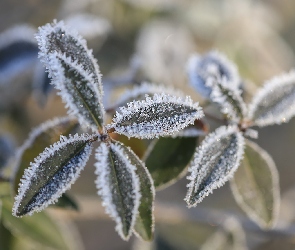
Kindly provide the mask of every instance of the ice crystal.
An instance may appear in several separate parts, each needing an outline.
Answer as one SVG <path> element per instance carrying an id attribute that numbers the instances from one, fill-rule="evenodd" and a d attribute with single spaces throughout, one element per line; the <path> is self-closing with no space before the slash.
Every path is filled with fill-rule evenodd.
<path id="1" fill-rule="evenodd" d="M 73 123 L 75 122 L 74 118 L 66 117 L 62 117 L 60 118 L 56 118 L 52 120 L 47 121 L 41 124 L 37 127 L 32 130 L 27 139 L 23 144 L 17 151 L 15 157 L 14 166 L 15 164 L 14 172 L 13 176 L 15 177 L 19 167 L 23 155 L 25 151 L 26 150 L 32 146 L 38 136 L 47 131 L 50 129 L 52 129 L 50 133 L 52 136 L 52 131 L 61 131 L 65 130 L 63 128 L 66 124 Z M 37 146 L 39 147 L 42 145 L 40 144 Z"/>
<path id="2" fill-rule="evenodd" d="M 20 72 L 26 71 L 30 70 L 37 61 L 37 56 L 38 50 L 37 45 L 33 38 L 35 32 L 34 28 L 28 25 L 19 25 L 11 28 L 7 30 L 0 34 L 0 84 L 8 83 L 10 79 L 20 74 Z"/>
<path id="3" fill-rule="evenodd" d="M 254 97 L 249 107 L 249 119 L 254 121 L 255 125 L 262 127 L 268 125 L 279 124 L 287 122 L 295 115 L 295 70 L 290 72 L 273 78 L 265 83 L 265 84 L 260 90 Z"/>
<path id="4" fill-rule="evenodd" d="M 51 62 L 55 65 L 52 68 L 52 75 L 53 82 L 58 90 L 60 90 L 58 94 L 61 96 L 66 105 L 69 110 L 69 114 L 78 117 L 79 121 L 82 125 L 89 125 L 93 131 L 97 131 L 97 128 L 102 126 L 104 110 L 102 105 L 99 101 L 100 95 L 96 88 L 93 84 L 89 75 L 85 75 L 85 72 L 77 62 L 73 62 L 68 58 L 63 55 L 52 55 Z"/>
<path id="5" fill-rule="evenodd" d="M 80 37 L 77 33 L 71 30 L 61 22 L 57 23 L 55 22 L 39 28 L 39 32 L 36 36 L 40 49 L 39 56 L 49 72 L 49 76 L 53 78 L 53 84 L 60 90 L 60 94 L 70 110 L 70 113 L 78 116 L 80 123 L 89 125 L 94 130 L 102 126 L 104 111 L 101 101 L 102 101 L 102 94 L 101 75 L 100 75 L 97 63 L 92 54 L 92 51 L 87 49 L 86 41 Z"/>
<path id="6" fill-rule="evenodd" d="M 153 83 L 145 82 L 138 86 L 136 86 L 131 89 L 126 90 L 119 98 L 114 105 L 111 106 L 116 107 L 118 107 L 124 105 L 128 102 L 132 101 L 132 100 L 141 98 L 145 96 L 146 94 L 149 95 L 165 93 L 171 95 L 181 97 L 185 97 L 185 95 L 180 91 L 174 89 L 174 88 L 162 85 L 158 85 Z"/>
<path id="7" fill-rule="evenodd" d="M 241 96 L 241 91 L 235 87 L 228 84 L 227 78 L 223 78 L 219 80 L 211 79 L 207 81 L 207 86 L 210 86 L 212 90 L 210 95 L 210 99 L 221 107 L 221 112 L 226 115 L 232 120 L 236 122 L 237 122 L 244 118 L 246 114 L 246 106 Z"/>
<path id="8" fill-rule="evenodd" d="M 152 239 L 154 230 L 154 205 L 155 193 L 154 182 L 148 170 L 145 165 L 130 148 L 128 148 L 123 144 L 119 142 L 115 142 L 124 150 L 125 155 L 129 160 L 136 168 L 136 173 L 139 179 L 140 183 L 140 189 L 141 197 L 138 216 L 134 228 L 134 233 L 138 236 L 145 240 L 149 241 Z"/>
<path id="9" fill-rule="evenodd" d="M 187 70 L 190 84 L 195 88 L 197 92 L 201 94 L 205 98 L 209 98 L 212 90 L 212 86 L 208 85 L 208 81 L 217 80 L 224 78 L 229 85 L 236 89 L 240 88 L 239 87 L 240 81 L 237 70 L 236 66 L 231 62 L 222 54 L 216 51 L 212 51 L 202 56 L 196 54 L 190 57 L 187 67 Z"/>
<path id="10" fill-rule="evenodd" d="M 121 107 L 119 112 L 116 113 L 112 124 L 108 125 L 108 129 L 114 128 L 117 133 L 125 135 L 129 137 L 145 138 L 149 139 L 161 136 L 170 135 L 181 130 L 190 124 L 193 124 L 196 119 L 200 119 L 203 115 L 202 109 L 197 103 L 193 103 L 190 97 L 183 98 L 172 96 L 163 93 L 161 94 L 156 94 L 152 97 L 146 96 L 146 99 L 141 101 L 134 101 L 127 104 L 127 107 Z"/>
<path id="11" fill-rule="evenodd" d="M 28 169 L 26 169 L 22 180 L 19 187 L 18 194 L 15 198 L 15 202 L 13 208 L 13 215 L 18 216 L 22 216 L 26 214 L 32 215 L 35 212 L 39 212 L 49 205 L 55 203 L 60 196 L 75 182 L 86 163 L 92 151 L 92 142 L 93 137 L 86 134 L 79 136 L 77 133 L 75 136 L 71 136 L 68 138 L 61 136 L 60 141 L 45 149 L 34 161 Z"/>
<path id="12" fill-rule="evenodd" d="M 191 207 L 195 206 L 211 193 L 212 193 L 214 189 L 221 187 L 225 182 L 230 179 L 238 166 L 242 157 L 244 150 L 244 139 L 241 133 L 236 126 L 222 126 L 212 133 L 208 135 L 198 148 L 191 163 L 189 168 L 190 176 L 186 178 L 191 181 L 188 185 L 188 191 L 185 200 L 190 208 Z"/>
<path id="13" fill-rule="evenodd" d="M 124 152 L 123 148 L 118 144 L 111 143 L 109 146 L 104 143 L 101 144 L 96 151 L 96 157 L 97 163 L 95 164 L 97 177 L 96 184 L 98 189 L 98 193 L 101 197 L 106 211 L 116 222 L 116 229 L 119 234 L 124 240 L 128 240 L 131 235 L 138 213 L 138 209 L 140 204 L 141 195 L 140 190 L 140 182 L 138 177 L 136 174 L 136 168 L 130 161 Z"/>

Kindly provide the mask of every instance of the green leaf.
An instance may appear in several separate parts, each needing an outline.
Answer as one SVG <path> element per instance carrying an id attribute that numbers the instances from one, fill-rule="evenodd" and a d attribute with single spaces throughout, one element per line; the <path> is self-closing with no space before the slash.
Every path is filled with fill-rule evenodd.
<path id="1" fill-rule="evenodd" d="M 126 107 L 120 107 L 120 112 L 117 111 L 112 123 L 107 126 L 107 130 L 114 130 L 116 133 L 123 134 L 129 137 L 134 137 L 142 139 L 152 139 L 156 137 L 163 136 L 172 135 L 176 132 L 178 132 L 194 122 L 196 119 L 200 119 L 204 115 L 202 109 L 198 103 L 194 103 L 190 97 L 182 98 L 162 93 L 160 94 L 155 94 L 151 97 L 147 96 L 145 100 L 129 102 Z"/>
<path id="2" fill-rule="evenodd" d="M 12 242 L 14 237 L 13 236 L 9 230 L 4 227 L 3 222 L 3 218 L 1 218 L 2 212 L 0 207 L 0 249 L 6 250 L 11 249 Z M 1 203 L 1 200 L 0 202 Z M 0 206 L 1 208 L 1 205 Z"/>
<path id="3" fill-rule="evenodd" d="M 37 242 L 42 246 L 46 246 L 58 250 L 64 250 L 71 249 L 70 244 L 65 237 L 63 233 L 57 225 L 46 213 L 42 212 L 35 215 L 31 217 L 18 218 L 14 217 L 11 213 L 12 207 L 12 202 L 8 198 L 3 201 L 3 212 L 2 210 L 3 218 L 3 222 L 6 228 L 10 230 L 13 234 L 27 237 L 31 240 Z"/>
<path id="4" fill-rule="evenodd" d="M 231 120 L 238 121 L 242 120 L 245 116 L 246 112 L 246 107 L 245 103 L 242 98 L 240 92 L 236 87 L 229 85 L 228 84 L 225 79 L 220 80 L 222 81 L 216 81 L 214 84 L 210 97 L 212 101 L 218 103 L 221 108 L 221 112 L 229 117 Z"/>
<path id="5" fill-rule="evenodd" d="M 101 77 L 97 63 L 92 54 L 92 51 L 87 48 L 86 41 L 79 36 L 75 31 L 73 31 L 62 22 L 55 22 L 48 24 L 40 28 L 36 38 L 38 41 L 40 51 L 39 55 L 47 69 L 54 85 L 58 90 L 69 111 L 69 113 L 78 117 L 80 123 L 88 125 L 94 132 L 102 128 L 104 113 L 104 109 L 102 103 L 102 90 Z"/>
<path id="6" fill-rule="evenodd" d="M 208 135 L 206 137 L 196 151 L 192 161 L 188 170 L 190 174 L 187 178 L 191 182 L 187 185 L 188 189 L 185 199 L 187 203 L 188 207 L 194 207 L 216 189 L 224 185 L 232 176 L 238 167 L 242 158 L 244 151 L 244 138 L 237 126 L 233 125 L 231 126 L 224 126 L 220 127 Z"/>
<path id="7" fill-rule="evenodd" d="M 79 209 L 79 207 L 75 200 L 69 195 L 67 193 L 63 193 L 62 195 L 55 204 L 51 205 L 54 207 L 56 207 L 66 209 L 70 209 L 78 211 Z"/>
<path id="8" fill-rule="evenodd" d="M 48 121 L 42 124 L 33 130 L 26 142 L 22 146 L 17 153 L 17 157 L 14 175 L 13 178 L 13 189 L 14 193 L 17 193 L 21 179 L 24 174 L 25 170 L 29 167 L 31 162 L 47 147 L 48 147 L 59 140 L 61 135 L 67 136 L 72 133 L 76 130 L 79 124 L 76 120 L 65 117 L 65 118 L 56 119 L 51 121 Z"/>
<path id="9" fill-rule="evenodd" d="M 96 152 L 96 165 L 95 163 L 97 177 L 96 184 L 98 189 L 98 193 L 101 197 L 106 211 L 116 222 L 116 229 L 123 240 L 128 240 L 131 235 L 136 219 L 141 197 L 140 190 L 140 180 L 136 173 L 136 166 L 131 163 L 131 161 L 126 154 L 124 148 L 119 142 L 112 142 L 110 143 L 101 143 Z"/>
<path id="10" fill-rule="evenodd" d="M 64 192 L 70 188 L 71 184 L 75 182 L 88 160 L 92 150 L 92 143 L 95 139 L 94 136 L 90 136 L 85 134 L 80 136 L 77 133 L 75 136 L 71 136 L 68 138 L 62 136 L 60 141 L 47 148 L 35 159 L 30 168 L 26 170 L 16 197 L 13 209 L 13 214 L 16 216 L 22 216 L 28 214 L 32 214 L 36 211 L 40 211 L 57 200 Z"/>
<path id="11" fill-rule="evenodd" d="M 155 187 L 164 187 L 172 184 L 179 179 L 186 168 L 192 157 L 195 151 L 198 141 L 198 137 L 185 137 L 171 138 L 167 137 L 154 140 L 148 149 L 145 157 L 144 158 L 145 163 L 154 181 Z"/>
<path id="12" fill-rule="evenodd" d="M 234 177 L 231 181 L 231 187 L 236 201 L 249 217 L 257 223 L 263 228 L 270 228 L 274 226 L 278 216 L 280 199 L 279 196 L 279 179 L 277 170 L 275 164 L 269 154 L 253 142 L 247 141 L 245 151 L 245 155 L 240 167 L 238 169 L 234 175 Z"/>
<path id="13" fill-rule="evenodd" d="M 138 209 L 139 212 L 134 227 L 135 233 L 139 235 L 143 240 L 150 241 L 153 239 L 154 225 L 154 213 L 153 215 L 154 205 L 155 193 L 153 181 L 151 176 L 148 170 L 144 165 L 144 164 L 135 154 L 131 149 L 126 147 L 122 144 L 118 142 L 115 143 L 120 144 L 126 154 L 131 162 L 136 168 L 135 172 L 139 178 L 140 184 L 140 192 L 141 194 L 140 205 Z"/>

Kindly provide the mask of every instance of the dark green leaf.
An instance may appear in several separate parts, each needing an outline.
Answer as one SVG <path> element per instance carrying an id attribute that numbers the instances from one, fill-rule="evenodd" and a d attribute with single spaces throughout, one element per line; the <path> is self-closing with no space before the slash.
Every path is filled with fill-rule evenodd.
<path id="1" fill-rule="evenodd" d="M 97 63 L 93 56 L 91 51 L 87 49 L 86 41 L 80 37 L 77 33 L 71 30 L 61 22 L 57 23 L 55 22 L 41 27 L 36 37 L 38 41 L 40 52 L 39 54 L 48 70 L 53 83 L 60 91 L 59 93 L 69 109 L 69 113 L 78 117 L 80 123 L 88 125 L 92 130 L 96 131 L 102 128 L 104 109 L 102 103 L 102 90 L 101 77 Z"/>
<path id="2" fill-rule="evenodd" d="M 269 154 L 253 142 L 247 141 L 244 158 L 241 165 L 236 172 L 233 179 L 231 181 L 231 187 L 235 198 L 237 202 L 250 218 L 251 218 L 263 228 L 268 228 L 273 227 L 277 219 L 279 211 L 279 205 L 280 201 L 279 196 L 279 192 L 278 173 L 275 164 Z"/>
<path id="3" fill-rule="evenodd" d="M 228 116 L 230 120 L 238 121 L 242 120 L 245 117 L 246 113 L 246 106 L 241 96 L 240 89 L 239 91 L 236 87 L 230 86 L 227 83 L 224 78 L 223 80 L 215 82 L 210 97 L 212 101 L 218 103 L 221 108 L 221 112 Z"/>
<path id="4" fill-rule="evenodd" d="M 147 151 L 147 154 L 144 158 L 145 163 L 154 181 L 155 187 L 163 187 L 172 184 L 178 180 L 181 176 L 191 159 L 195 151 L 197 145 L 198 139 L 197 137 L 179 137 L 177 138 L 164 138 L 156 139 L 150 146 Z"/>
<path id="5" fill-rule="evenodd" d="M 129 102 L 126 107 L 120 107 L 120 113 L 117 111 L 112 124 L 108 125 L 108 129 L 112 129 L 119 134 L 123 134 L 129 137 L 134 137 L 144 139 L 152 139 L 161 136 L 172 135 L 188 126 L 189 124 L 193 124 L 196 119 L 200 119 L 203 115 L 202 109 L 197 103 L 193 103 L 192 99 L 188 97 L 182 98 L 162 93 L 160 94 L 155 94 L 151 97 L 146 96 L 145 100 Z"/>
<path id="6" fill-rule="evenodd" d="M 202 200 L 216 189 L 224 185 L 232 176 L 238 167 L 244 152 L 244 137 L 236 126 L 223 126 L 211 133 L 205 138 L 197 149 L 189 168 L 190 176 L 186 177 L 191 182 L 187 185 L 188 189 L 185 200 L 189 207 L 197 206 Z"/>
<path id="7" fill-rule="evenodd" d="M 122 144 L 118 142 L 112 142 L 108 145 L 102 142 L 96 152 L 97 163 L 95 164 L 97 177 L 96 183 L 98 190 L 98 194 L 101 195 L 106 211 L 116 222 L 116 229 L 123 240 L 128 240 L 131 235 L 136 219 L 138 209 L 139 209 L 141 195 L 140 192 L 140 180 L 136 173 L 136 166 L 132 164 L 132 163 L 125 151 L 125 147 L 122 147 Z"/>
<path id="8" fill-rule="evenodd" d="M 71 185 L 78 177 L 80 173 L 85 166 L 91 153 L 92 149 L 93 136 L 84 135 L 80 136 L 77 133 L 75 136 L 71 136 L 68 138 L 62 136 L 60 141 L 47 148 L 36 158 L 34 163 L 32 163 L 30 168 L 26 170 L 20 185 L 13 209 L 13 214 L 16 216 L 20 216 L 33 213 L 36 211 L 40 211 L 57 200 L 65 191 L 69 189 Z"/>
<path id="9" fill-rule="evenodd" d="M 153 216 L 154 205 L 155 193 L 153 181 L 151 176 L 144 164 L 135 154 L 132 150 L 126 147 L 122 144 L 118 142 L 116 143 L 120 144 L 131 163 L 133 165 L 136 167 L 136 173 L 139 178 L 140 184 L 140 192 L 141 194 L 140 205 L 138 209 L 139 212 L 136 220 L 134 230 L 143 240 L 150 241 L 153 239 L 154 223 L 154 214 Z"/>
<path id="10" fill-rule="evenodd" d="M 78 122 L 76 120 L 67 118 L 62 118 L 46 122 L 34 129 L 27 140 L 19 150 L 17 156 L 16 164 L 13 179 L 13 192 L 17 193 L 21 179 L 24 174 L 25 170 L 29 167 L 31 162 L 47 147 L 48 147 L 59 140 L 61 135 L 67 136 L 72 133 L 74 133 L 78 126 Z"/>

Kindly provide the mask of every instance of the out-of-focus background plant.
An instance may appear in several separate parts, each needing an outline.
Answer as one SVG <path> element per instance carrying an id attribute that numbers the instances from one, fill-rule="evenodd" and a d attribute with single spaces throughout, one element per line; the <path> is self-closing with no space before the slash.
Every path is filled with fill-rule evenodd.
<path id="1" fill-rule="evenodd" d="M 0 0 L 0 153 L 0 167 L 11 164 L 15 148 L 21 145 L 33 127 L 48 119 L 65 115 L 66 111 L 58 96 L 49 94 L 54 91 L 48 84 L 47 77 L 37 58 L 38 48 L 28 45 L 25 51 L 17 50 L 17 46 L 6 49 L 14 41 L 29 41 L 29 44 L 35 43 L 34 35 L 36 28 L 54 19 L 63 20 L 77 30 L 88 41 L 88 47 L 92 48 L 101 70 L 104 74 L 103 81 L 106 97 L 115 86 L 116 92 L 110 96 L 114 100 L 128 84 L 133 85 L 145 80 L 175 86 L 202 103 L 204 101 L 189 87 L 186 72 L 186 63 L 192 53 L 203 53 L 212 49 L 220 50 L 236 63 L 243 79 L 248 99 L 265 80 L 295 67 L 295 17 L 294 13 L 295 3 L 291 1 L 209 0 L 169 0 L 165 1 L 159 0 L 146 1 L 140 0 L 92 0 L 16 1 Z M 295 249 L 295 166 L 295 140 L 294 119 L 286 125 L 268 127 L 260 131 L 257 143 L 271 154 L 278 167 L 282 200 L 278 225 L 279 230 L 263 231 L 250 221 L 238 207 L 232 197 L 228 184 L 216 191 L 195 208 L 187 210 L 183 201 L 186 191 L 186 179 L 156 193 L 156 239 L 152 245 L 157 249 L 204 249 L 230 249 L 229 245 L 236 249 L 242 249 L 238 242 L 244 241 L 244 233 L 239 233 L 241 225 L 246 233 L 246 241 L 249 249 Z M 31 221 L 22 223 L 17 220 L 2 221 L 0 227 L 0 244 L 3 249 L 40 249 L 40 243 L 46 242 L 47 246 L 59 249 L 109 249 L 150 249 L 151 245 L 136 241 L 124 242 L 117 236 L 113 229 L 114 225 L 106 216 L 97 198 L 94 182 L 93 168 L 90 163 L 70 191 L 79 205 L 79 211 L 51 209 L 39 215 L 38 225 L 34 224 L 34 216 L 30 217 Z M 135 140 L 125 141 L 136 146 L 136 153 L 141 157 L 146 145 Z M 3 204 L 2 213 L 8 213 L 9 204 Z M 0 195 L 5 195 L 5 186 L 1 186 Z M 43 223 L 47 225 L 46 230 L 38 230 Z M 220 124 L 210 123 L 212 129 Z M 239 223 L 228 217 L 233 216 L 238 219 Z M 286 226 L 294 231 L 283 231 Z M 10 230 L 18 224 L 19 230 Z M 1 145 L 5 145 L 6 152 L 1 150 Z M 217 241 L 217 245 L 209 244 Z"/>

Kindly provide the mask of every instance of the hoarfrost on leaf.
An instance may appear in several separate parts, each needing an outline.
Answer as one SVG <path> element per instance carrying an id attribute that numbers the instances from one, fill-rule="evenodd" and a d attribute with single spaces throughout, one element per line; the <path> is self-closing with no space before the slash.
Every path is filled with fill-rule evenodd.
<path id="1" fill-rule="evenodd" d="M 244 138 L 236 126 L 223 126 L 208 135 L 198 148 L 196 152 L 189 168 L 190 176 L 186 177 L 191 182 L 187 185 L 188 191 L 185 200 L 190 208 L 195 206 L 216 189 L 224 185 L 226 181 L 228 181 L 236 170 L 239 165 L 241 159 L 244 152 Z"/>
<path id="2" fill-rule="evenodd" d="M 94 59 L 91 51 L 87 49 L 86 41 L 79 36 L 76 32 L 72 31 L 61 22 L 57 23 L 55 22 L 39 28 L 39 32 L 36 36 L 40 49 L 39 56 L 47 69 L 55 87 L 60 90 L 60 94 L 70 110 L 70 113 L 78 116 L 79 120 L 82 124 L 89 125 L 96 132 L 97 127 L 101 128 L 103 123 L 104 109 L 102 103 L 102 93 L 101 76 L 95 59 Z"/>
<path id="3" fill-rule="evenodd" d="M 69 134 L 74 133 L 78 126 L 77 120 L 69 117 L 64 117 L 60 118 L 56 118 L 45 122 L 33 129 L 26 141 L 23 144 L 17 151 L 15 156 L 14 165 L 14 170 L 12 176 L 12 181 L 14 192 L 17 193 L 20 182 L 26 168 L 28 168 L 31 162 L 47 147 L 56 142 L 60 140 L 60 135 L 68 136 Z"/>
<path id="4" fill-rule="evenodd" d="M 67 58 L 62 55 L 53 55 L 51 61 L 54 62 L 56 69 L 52 73 L 53 81 L 56 87 L 60 91 L 58 93 L 66 104 L 66 106 L 69 110 L 69 114 L 78 117 L 79 121 L 81 125 L 89 125 L 92 130 L 96 131 L 102 126 L 104 117 L 104 109 L 102 105 L 99 101 L 100 95 L 97 90 L 92 83 L 89 75 L 85 75 L 83 69 L 76 63 Z"/>
<path id="5" fill-rule="evenodd" d="M 241 120 L 245 117 L 247 108 L 241 96 L 241 91 L 233 86 L 229 85 L 226 79 L 225 78 L 219 79 L 221 80 L 216 80 L 212 78 L 212 79 L 208 80 L 207 82 L 207 86 L 211 86 L 212 90 L 210 97 L 211 100 L 216 103 L 221 107 L 221 112 L 229 117 L 230 120 L 237 122 Z"/>
<path id="6" fill-rule="evenodd" d="M 95 165 L 96 169 L 95 173 L 97 174 L 96 185 L 98 189 L 98 193 L 101 197 L 106 211 L 116 222 L 116 231 L 118 232 L 122 239 L 127 240 L 130 238 L 138 213 L 141 198 L 140 187 L 140 180 L 136 173 L 136 166 L 133 165 L 121 146 L 119 143 L 110 143 L 110 146 L 102 142 L 96 151 L 96 159 L 97 161 Z"/>
<path id="7" fill-rule="evenodd" d="M 39 212 L 49 205 L 55 203 L 60 196 L 76 181 L 81 171 L 85 166 L 88 160 L 92 150 L 92 145 L 93 137 L 86 134 L 79 136 L 77 133 L 75 136 L 71 136 L 68 138 L 61 136 L 60 140 L 44 150 L 34 161 L 28 169 L 26 169 L 22 180 L 19 186 L 18 194 L 15 198 L 15 202 L 13 208 L 13 216 L 22 216 L 27 214 L 31 215 L 35 212 Z"/>
<path id="8" fill-rule="evenodd" d="M 238 89 L 240 84 L 240 80 L 238 74 L 236 66 L 231 62 L 222 54 L 216 51 L 211 51 L 203 56 L 197 55 L 199 54 L 192 55 L 188 62 L 187 69 L 190 84 L 195 88 L 198 93 L 199 93 L 205 98 L 209 99 L 212 90 L 212 86 L 208 85 L 208 82 L 215 80 L 225 79 L 229 86 L 232 86 L 232 88 Z"/>
<path id="9" fill-rule="evenodd" d="M 130 148 L 127 147 L 123 144 L 119 142 L 114 142 L 121 147 L 126 155 L 130 161 L 136 168 L 136 173 L 139 179 L 140 183 L 140 190 L 141 196 L 140 205 L 138 211 L 138 215 L 134 227 L 134 233 L 138 236 L 144 240 L 149 241 L 153 240 L 154 226 L 154 207 L 155 191 L 153 179 L 145 165 Z"/>
<path id="10" fill-rule="evenodd" d="M 191 124 L 193 124 L 196 119 L 200 119 L 203 115 L 202 109 L 197 103 L 193 103 L 190 97 L 183 98 L 172 96 L 163 93 L 153 95 L 153 97 L 146 96 L 146 99 L 141 101 L 134 101 L 127 104 L 127 107 L 121 107 L 119 113 L 118 111 L 113 119 L 113 123 L 107 126 L 108 129 L 113 128 L 117 133 L 132 137 L 151 139 L 155 137 L 170 135 L 181 130 Z"/>
<path id="11" fill-rule="evenodd" d="M 287 122 L 295 115 L 295 70 L 290 72 L 273 78 L 265 83 L 265 84 L 260 90 L 254 97 L 249 107 L 249 119 L 253 121 L 255 125 L 262 127 L 275 124 L 279 124 Z"/>

